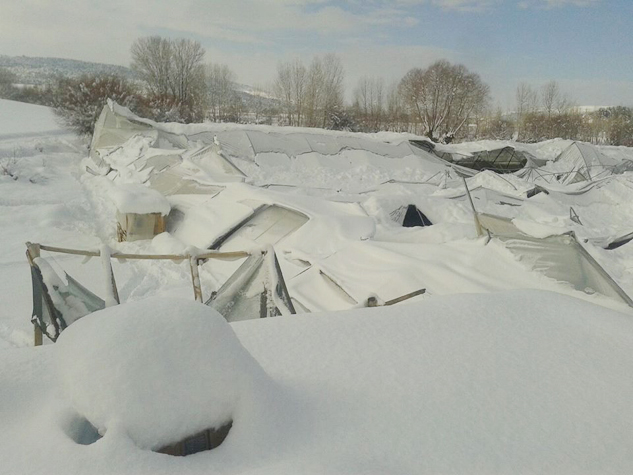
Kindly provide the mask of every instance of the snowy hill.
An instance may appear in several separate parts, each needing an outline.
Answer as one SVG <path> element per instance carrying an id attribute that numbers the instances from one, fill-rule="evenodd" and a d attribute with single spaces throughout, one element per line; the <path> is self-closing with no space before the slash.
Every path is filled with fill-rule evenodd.
<path id="1" fill-rule="evenodd" d="M 68 77 L 76 77 L 86 74 L 117 74 L 130 78 L 134 78 L 134 73 L 127 67 L 115 65 L 82 61 L 70 59 L 41 57 L 13 56 L 0 55 L 0 68 L 5 68 L 17 75 L 19 84 L 32 85 L 43 85 L 52 83 L 57 76 Z"/>
<path id="2" fill-rule="evenodd" d="M 137 75 L 129 68 L 124 66 L 90 62 L 61 58 L 14 56 L 0 55 L 0 68 L 4 68 L 17 75 L 17 84 L 28 85 L 45 85 L 53 83 L 57 77 L 77 77 L 86 74 L 116 74 L 134 80 Z M 248 110 L 259 110 L 278 106 L 278 100 L 263 92 L 247 85 L 235 83 L 234 88 Z"/>
<path id="3" fill-rule="evenodd" d="M 0 99 L 0 139 L 5 139 L 11 136 L 18 137 L 22 137 L 30 135 L 49 135 L 59 133 L 69 133 L 57 123 L 56 118 L 53 112 L 50 108 L 43 106 L 18 102 L 4 99 Z"/>

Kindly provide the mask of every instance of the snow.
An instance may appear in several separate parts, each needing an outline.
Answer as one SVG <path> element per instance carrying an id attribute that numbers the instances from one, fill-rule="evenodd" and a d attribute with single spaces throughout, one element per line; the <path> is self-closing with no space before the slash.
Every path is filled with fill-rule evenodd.
<path id="1" fill-rule="evenodd" d="M 0 385 L 3 469 L 10 473 L 221 473 L 628 473 L 632 469 L 630 429 L 633 419 L 631 386 L 633 325 L 629 316 L 550 292 L 516 291 L 492 294 L 452 295 L 404 306 L 239 322 L 229 326 L 200 305 L 178 301 L 160 301 L 165 313 L 146 315 L 157 306 L 132 304 L 94 314 L 70 327 L 55 346 L 36 350 L 4 350 Z M 176 427 L 196 407 L 198 416 L 187 420 L 191 428 L 217 408 L 205 402 L 219 396 L 234 418 L 234 426 L 221 448 L 184 458 L 173 458 L 142 449 Z M 80 445 L 73 440 L 80 417 L 75 410 L 78 399 L 91 410 L 124 418 L 91 446 Z M 240 385 L 233 381 L 248 356 L 246 349 L 266 373 L 232 400 L 223 399 Z M 211 384 L 225 369 L 229 379 L 220 392 Z M 183 397 L 201 398 L 190 405 L 178 403 Z M 183 382 L 192 390 L 181 394 Z M 151 428 L 151 437 L 138 436 Z"/>
<path id="2" fill-rule="evenodd" d="M 119 184 L 116 186 L 112 186 L 109 192 L 110 196 L 119 212 L 125 214 L 129 213 L 142 214 L 159 213 L 164 216 L 169 215 L 170 207 L 169 202 L 162 194 L 157 191 L 139 184 Z"/>
<path id="3" fill-rule="evenodd" d="M 111 307 L 116 305 L 119 303 L 115 291 L 113 279 L 113 273 L 111 259 L 111 249 L 106 245 L 102 245 L 100 248 L 100 258 L 102 266 L 103 280 L 105 284 L 104 289 L 105 299 L 104 299 L 106 307 Z"/>
<path id="4" fill-rule="evenodd" d="M 543 224 L 536 222 L 516 218 L 511 221 L 520 231 L 530 236 L 541 238 L 545 238 L 554 235 L 562 234 L 564 231 L 559 227 Z"/>
<path id="5" fill-rule="evenodd" d="M 368 134 L 227 124 L 165 125 L 132 137 L 109 155 L 114 170 L 96 177 L 85 172 L 87 144 L 50 124 L 50 110 L 12 102 L 9 119 L 5 101 L 0 102 L 0 124 L 12 132 L 0 136 L 0 164 L 8 164 L 11 174 L 0 174 L 0 455 L 5 473 L 185 473 L 338 473 L 632 473 L 632 431 L 633 309 L 604 295 L 576 290 L 568 281 L 551 279 L 496 238 L 478 237 L 462 179 L 447 175 L 444 164 L 406 149 L 410 134 Z M 72 322 L 56 342 L 32 349 L 30 274 L 24 253 L 27 240 L 62 247 L 133 253 L 197 254 L 264 204 L 274 204 L 304 214 L 309 220 L 272 244 L 293 302 L 301 314 L 227 324 L 214 310 L 193 302 L 189 261 L 111 261 L 121 304 Z M 505 217 L 526 234 L 544 236 L 574 232 L 584 248 L 629 295 L 633 295 L 633 248 L 630 243 L 613 251 L 599 246 L 632 231 L 633 174 L 628 172 L 588 184 L 547 184 L 548 192 L 526 197 L 534 185 L 516 176 L 485 172 L 466 179 L 478 212 Z M 211 141 L 247 175 L 246 183 L 225 182 L 205 193 L 156 197 L 148 180 L 166 167 L 188 167 L 187 179 L 211 182 L 222 169 L 192 158 Z M 113 296 L 100 260 L 41 251 L 49 283 L 66 272 L 112 305 Z M 167 231 L 147 241 L 116 242 L 116 197 L 126 212 L 160 212 L 167 216 Z M 231 419 L 234 425 L 223 445 L 211 451 L 177 459 L 151 450 Z M 493 142 L 449 145 L 445 148 L 457 154 L 511 144 L 543 160 L 552 160 L 571 142 L 554 140 L 536 144 Z M 209 259 L 198 266 L 204 301 L 243 262 Z M 434 224 L 424 228 L 403 228 L 390 217 L 392 210 L 414 203 Z M 383 302 L 422 288 L 427 293 L 391 307 L 360 308 L 370 295 Z M 633 158 L 633 149 L 599 146 L 599 152 L 619 160 Z M 289 154 L 280 137 L 307 153 Z M 257 153 L 247 139 L 253 131 L 263 150 Z M 365 147 L 336 149 L 338 143 L 361 144 Z M 184 134 L 174 146 L 165 134 Z M 257 228 L 244 232 L 257 244 Z M 11 122 L 30 125 L 13 131 Z"/>
<path id="6" fill-rule="evenodd" d="M 180 300 L 153 299 L 125 304 L 93 313 L 77 322 L 63 332 L 54 348 L 53 357 L 58 368 L 60 384 L 71 407 L 90 422 L 103 436 L 110 430 L 126 433 L 139 448 L 157 449 L 209 428 L 218 428 L 232 420 L 240 418 L 243 405 L 257 397 L 259 379 L 263 378 L 261 369 L 239 342 L 226 320 L 213 309 L 195 302 Z"/>
<path id="7" fill-rule="evenodd" d="M 50 108 L 43 106 L 18 102 L 5 99 L 0 99 L 0 140 L 9 138 L 42 135 L 61 134 L 68 133 L 57 122 L 54 114 Z"/>

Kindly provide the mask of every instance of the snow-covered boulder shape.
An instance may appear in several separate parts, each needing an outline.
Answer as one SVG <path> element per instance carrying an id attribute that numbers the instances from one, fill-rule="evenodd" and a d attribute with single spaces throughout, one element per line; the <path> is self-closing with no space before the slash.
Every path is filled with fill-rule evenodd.
<path id="1" fill-rule="evenodd" d="M 168 215 L 170 211 L 170 205 L 166 198 L 159 192 L 140 184 L 129 183 L 127 184 L 121 184 L 111 187 L 110 191 L 110 195 L 119 213 L 126 214 L 145 214 L 158 213 L 164 216 Z"/>
<path id="2" fill-rule="evenodd" d="M 54 347 L 63 386 L 72 406 L 103 434 L 112 429 L 124 431 L 142 449 L 157 449 L 209 428 L 218 428 L 232 420 L 240 409 L 238 404 L 249 404 L 258 392 L 258 385 L 265 384 L 268 376 L 242 345 L 225 319 L 215 310 L 199 303 L 177 299 L 149 299 L 108 308 L 94 313 L 76 322 L 65 330 Z"/>

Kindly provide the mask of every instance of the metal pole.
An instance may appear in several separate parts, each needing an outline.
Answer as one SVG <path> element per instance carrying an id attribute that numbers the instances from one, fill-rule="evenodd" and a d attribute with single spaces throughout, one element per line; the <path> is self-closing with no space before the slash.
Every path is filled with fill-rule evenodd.
<path id="1" fill-rule="evenodd" d="M 462 176 L 462 178 L 466 191 L 474 216 L 475 225 L 477 234 L 479 236 L 483 236 L 483 231 L 480 223 L 478 218 L 478 214 L 474 206 L 474 204 L 469 190 L 467 184 L 466 180 L 464 176 Z"/>

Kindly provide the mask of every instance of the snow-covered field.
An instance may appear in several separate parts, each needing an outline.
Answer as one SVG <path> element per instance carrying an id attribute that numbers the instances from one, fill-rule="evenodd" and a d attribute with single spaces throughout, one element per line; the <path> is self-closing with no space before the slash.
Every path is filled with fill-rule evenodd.
<path id="1" fill-rule="evenodd" d="M 153 170 L 136 165 L 138 157 L 164 156 L 141 140 L 110 158 L 120 167 L 106 177 L 85 173 L 88 144 L 56 126 L 49 109 L 0 100 L 0 168 L 0 458 L 2 473 L 402 473 L 631 473 L 633 469 L 633 411 L 629 405 L 633 395 L 633 310 L 622 301 L 548 277 L 538 265 L 513 253 L 507 243 L 477 236 L 469 203 L 455 184 L 436 182 L 437 164 L 422 166 L 412 154 L 393 160 L 346 147 L 337 161 L 312 152 L 292 161 L 279 149 L 241 160 L 231 148 L 243 126 L 198 126 L 197 132 L 212 131 L 248 179 L 222 183 L 220 195 L 168 195 L 169 207 L 182 215 L 177 224 L 152 240 L 116 243 L 115 215 L 122 183 L 133 183 Z M 188 263 L 143 261 L 113 262 L 122 304 L 87 316 L 70 326 L 56 343 L 33 349 L 31 280 L 23 243 L 30 241 L 62 247 L 176 254 L 206 247 L 252 211 L 255 203 L 273 203 L 297 210 L 310 220 L 274 245 L 290 293 L 308 313 L 228 323 L 212 309 L 193 302 Z M 536 238 L 572 232 L 627 295 L 633 295 L 633 243 L 609 251 L 595 244 L 632 232 L 633 176 L 630 172 L 613 177 L 580 196 L 554 191 L 520 199 L 524 181 L 483 172 L 468 180 L 478 211 L 512 218 L 514 226 Z M 180 458 L 150 451 L 229 419 L 234 422 L 226 442 L 214 450 Z M 80 257 L 42 252 L 57 273 L 67 272 L 104 298 L 103 270 L 97 258 L 84 263 Z M 237 264 L 209 262 L 200 267 L 204 299 L 229 276 Z M 433 222 L 432 226 L 405 229 L 392 219 L 392 211 L 413 203 Z M 320 148 L 350 137 L 314 131 L 258 128 L 296 141 L 294 134 L 307 134 Z M 570 142 L 559 140 L 519 147 L 542 159 L 554 159 Z M 427 293 L 391 307 L 358 308 L 370 295 L 383 302 L 422 288 Z M 602 153 L 620 159 L 633 157 L 630 149 L 605 147 Z M 466 152 L 494 144 L 455 144 L 453 151 Z M 378 134 L 353 140 L 399 140 L 392 134 Z M 200 185 L 218 186 L 218 182 L 197 174 Z M 571 219 L 571 206 L 583 224 Z"/>

